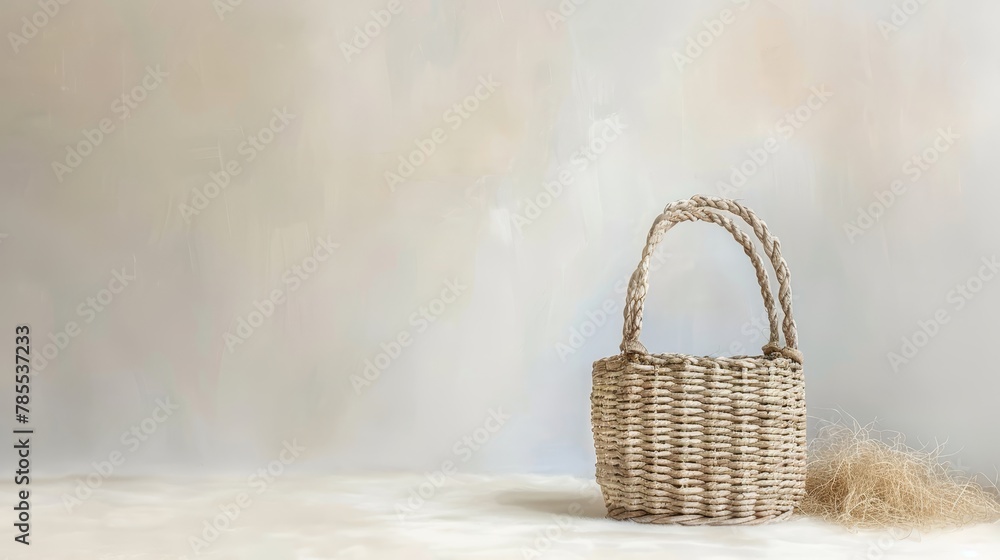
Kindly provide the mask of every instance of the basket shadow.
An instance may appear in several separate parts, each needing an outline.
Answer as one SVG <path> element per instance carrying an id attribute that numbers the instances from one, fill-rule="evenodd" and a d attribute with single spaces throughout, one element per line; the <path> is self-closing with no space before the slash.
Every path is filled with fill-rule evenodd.
<path id="1" fill-rule="evenodd" d="M 607 519 L 607 511 L 600 495 L 583 495 L 579 492 L 553 490 L 549 491 L 540 489 L 529 491 L 510 491 L 501 493 L 495 496 L 496 503 L 506 506 L 510 506 L 539 513 L 590 519 Z"/>

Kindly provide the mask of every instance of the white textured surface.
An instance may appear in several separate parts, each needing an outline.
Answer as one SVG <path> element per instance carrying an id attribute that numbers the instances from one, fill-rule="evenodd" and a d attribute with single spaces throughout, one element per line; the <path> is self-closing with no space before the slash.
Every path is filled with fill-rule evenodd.
<path id="1" fill-rule="evenodd" d="M 423 476 L 307 477 L 281 476 L 259 493 L 240 479 L 148 479 L 110 480 L 69 514 L 59 496 L 74 489 L 69 481 L 36 483 L 35 522 L 30 554 L 15 548 L 12 558 L 57 560 L 205 558 L 212 559 L 275 560 L 336 558 L 348 560 L 374 558 L 417 560 L 445 558 L 582 560 L 591 559 L 707 560 L 737 558 L 842 559 L 864 558 L 993 559 L 1000 557 L 1000 525 L 983 525 L 962 530 L 897 538 L 886 532 L 852 532 L 804 517 L 761 527 L 683 527 L 649 526 L 606 519 L 596 483 L 567 477 L 452 477 L 414 510 L 405 504 L 412 492 L 428 481 Z M 232 503 L 240 492 L 248 492 L 252 501 L 226 530 L 196 556 L 190 543 L 224 504 Z M 401 516 L 400 506 L 411 510 Z"/>

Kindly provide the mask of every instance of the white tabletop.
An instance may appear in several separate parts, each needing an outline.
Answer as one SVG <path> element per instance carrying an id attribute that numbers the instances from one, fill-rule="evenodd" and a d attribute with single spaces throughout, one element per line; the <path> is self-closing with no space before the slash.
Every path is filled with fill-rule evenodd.
<path id="1" fill-rule="evenodd" d="M 596 483 L 569 477 L 525 476 L 496 477 L 456 475 L 433 481 L 422 475 L 304 477 L 285 474 L 269 481 L 262 477 L 141 479 L 106 479 L 88 496 L 76 478 L 33 482 L 31 548 L 11 544 L 10 535 L 3 547 L 9 558 L 84 559 L 136 559 L 219 558 L 275 560 L 335 558 L 342 559 L 434 559 L 441 558 L 582 560 L 615 558 L 668 560 L 749 558 L 830 559 L 859 559 L 924 558 L 933 559 L 1000 558 L 1000 523 L 931 534 L 863 531 L 855 533 L 813 519 L 798 517 L 786 522 L 754 527 L 696 527 L 652 526 L 606 519 Z M 6 483 L 3 495 L 13 496 L 12 487 Z M 221 533 L 208 526 L 214 519 Z"/>

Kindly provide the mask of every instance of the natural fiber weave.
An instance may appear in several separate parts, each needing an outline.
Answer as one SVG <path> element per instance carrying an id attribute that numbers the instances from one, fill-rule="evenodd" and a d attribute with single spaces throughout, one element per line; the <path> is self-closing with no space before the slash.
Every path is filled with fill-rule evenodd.
<path id="1" fill-rule="evenodd" d="M 625 320 L 620 354 L 593 363 L 592 420 L 597 458 L 597 476 L 610 517 L 641 522 L 692 525 L 758 524 L 788 518 L 805 495 L 806 417 L 802 364 L 791 307 L 790 277 L 777 240 L 751 211 L 732 200 L 698 196 L 668 205 L 651 227 L 640 263 L 630 279 L 624 314 Z M 639 341 L 643 304 L 648 288 L 649 259 L 663 235 L 677 223 L 696 220 L 714 223 L 726 228 L 743 247 L 755 269 L 770 323 L 770 338 L 761 356 L 699 357 L 677 354 L 650 354 Z M 723 212 L 738 215 L 752 227 L 773 267 L 779 284 L 778 299 L 784 315 L 781 327 L 786 345 L 780 345 L 779 322 L 766 271 L 750 240 Z"/>

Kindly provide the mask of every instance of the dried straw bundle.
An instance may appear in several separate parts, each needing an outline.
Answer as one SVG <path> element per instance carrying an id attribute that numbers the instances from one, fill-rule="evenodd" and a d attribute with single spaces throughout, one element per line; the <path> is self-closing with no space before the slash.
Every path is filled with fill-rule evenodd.
<path id="1" fill-rule="evenodd" d="M 874 435 L 873 426 L 861 426 L 855 423 L 853 427 L 837 424 L 825 425 L 810 445 L 806 479 L 806 496 L 800 507 L 800 512 L 844 525 L 850 528 L 887 528 L 920 529 L 946 528 L 1000 520 L 1000 503 L 995 496 L 995 486 L 987 489 L 954 470 L 940 459 L 940 447 L 927 451 L 910 448 L 904 444 L 900 434 L 888 438 Z"/>

